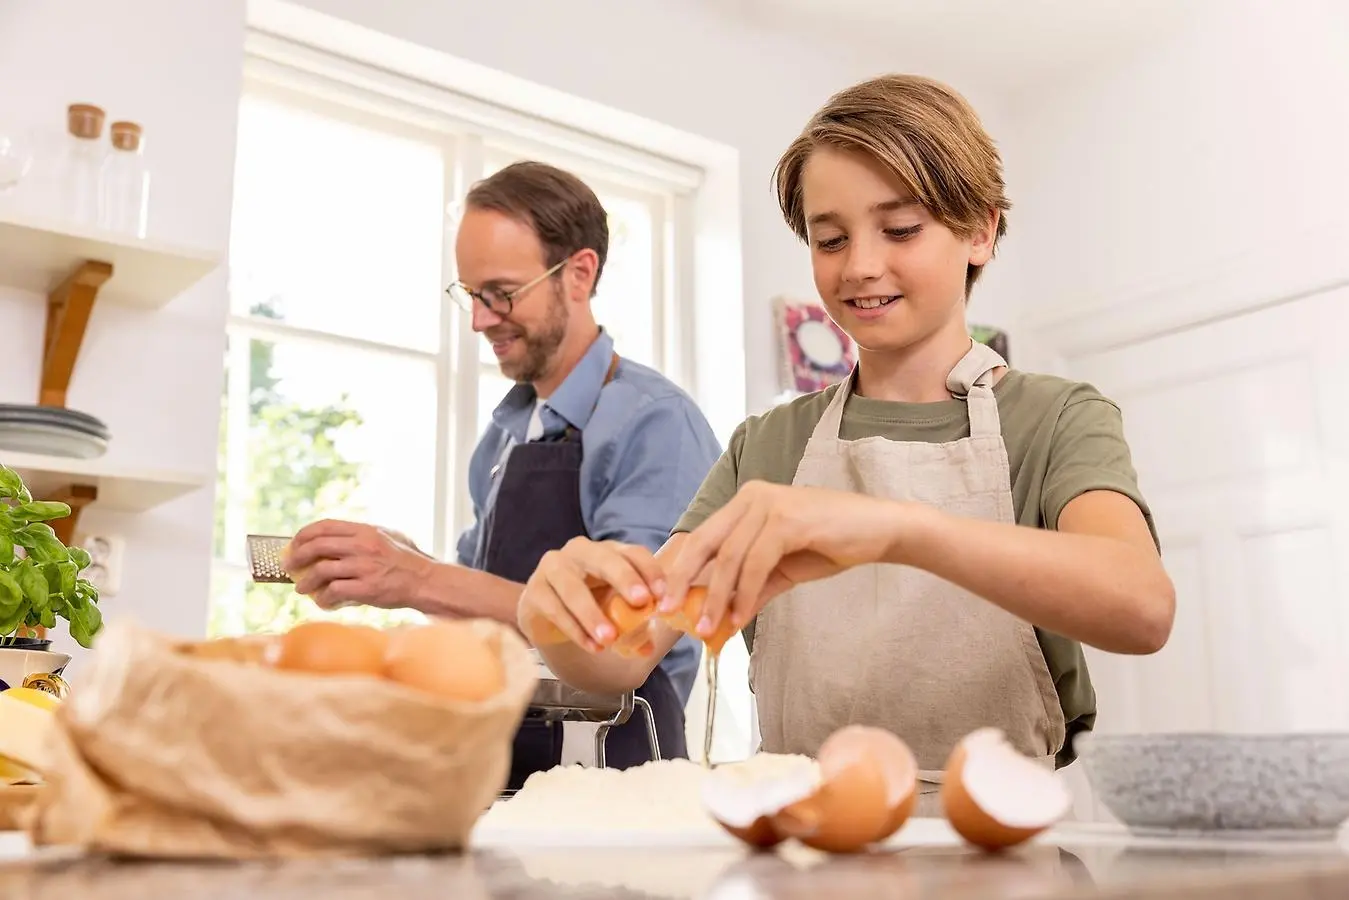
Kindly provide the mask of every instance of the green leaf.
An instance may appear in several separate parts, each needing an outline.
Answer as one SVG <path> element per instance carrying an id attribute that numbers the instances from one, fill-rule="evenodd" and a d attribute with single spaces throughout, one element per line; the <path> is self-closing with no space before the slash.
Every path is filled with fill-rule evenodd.
<path id="1" fill-rule="evenodd" d="M 0 530 L 0 565 L 11 565 L 15 562 L 14 542 L 8 530 Z"/>
<path id="2" fill-rule="evenodd" d="M 71 509 L 66 503 L 54 501 L 32 501 L 22 503 L 10 510 L 12 518 L 26 522 L 40 522 L 63 518 L 70 515 Z"/>
<path id="3" fill-rule="evenodd" d="M 32 558 L 38 562 L 63 562 L 69 559 L 70 554 L 49 525 L 41 522 L 36 522 L 14 531 L 14 542 L 27 550 Z"/>
<path id="4" fill-rule="evenodd" d="M 52 595 L 64 595 L 65 592 L 62 586 L 62 576 L 59 568 L 59 564 L 55 562 L 44 562 L 37 566 L 47 581 L 49 593 Z"/>
<path id="5" fill-rule="evenodd" d="M 81 646 L 87 649 L 91 647 L 94 638 L 102 628 L 102 615 L 98 607 L 92 603 L 88 603 L 76 609 L 72 609 L 69 629 L 71 637 Z"/>
<path id="6" fill-rule="evenodd" d="M 21 495 L 27 491 L 17 472 L 7 466 L 0 465 L 0 497 L 22 499 Z"/>
<path id="7" fill-rule="evenodd" d="M 54 611 L 49 605 L 42 608 L 39 614 L 39 621 L 41 626 L 50 629 L 56 627 L 56 619 Z"/>
<path id="8" fill-rule="evenodd" d="M 75 591 L 78 578 L 78 570 L 75 564 L 69 561 L 64 561 L 56 563 L 60 581 L 60 593 L 68 597 Z"/>
<path id="9" fill-rule="evenodd" d="M 0 613 L 0 636 L 8 636 L 14 634 L 25 621 L 30 610 L 27 601 L 25 599 L 11 609 Z"/>
<path id="10" fill-rule="evenodd" d="M 90 565 L 92 560 L 90 554 L 82 548 L 78 547 L 72 547 L 68 549 L 71 562 L 74 562 L 78 570 L 82 571 Z"/>
<path id="11" fill-rule="evenodd" d="M 24 592 L 16 579 L 7 572 L 0 571 L 0 621 L 7 620 L 21 604 L 25 602 Z"/>
<path id="12" fill-rule="evenodd" d="M 49 592 L 49 584 L 43 573 L 37 569 L 31 561 L 26 560 L 12 571 L 13 576 L 20 587 L 31 608 L 41 615 L 43 611 L 50 609 Z"/>

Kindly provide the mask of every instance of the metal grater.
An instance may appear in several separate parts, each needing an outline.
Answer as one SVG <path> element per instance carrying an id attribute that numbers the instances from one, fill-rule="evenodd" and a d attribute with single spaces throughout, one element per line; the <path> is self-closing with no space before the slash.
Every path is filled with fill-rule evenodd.
<path id="1" fill-rule="evenodd" d="M 248 534 L 246 538 L 246 549 L 248 564 L 253 581 L 259 583 L 293 583 L 293 579 L 282 566 L 281 555 L 291 539 L 287 537 Z"/>

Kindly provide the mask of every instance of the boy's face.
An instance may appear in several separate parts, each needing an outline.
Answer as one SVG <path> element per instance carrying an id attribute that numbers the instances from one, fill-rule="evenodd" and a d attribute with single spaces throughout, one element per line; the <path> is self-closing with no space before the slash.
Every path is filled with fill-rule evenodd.
<path id="1" fill-rule="evenodd" d="M 813 151 L 801 174 L 804 208 L 816 288 L 832 319 L 863 349 L 874 352 L 903 350 L 954 327 L 964 332 L 965 281 L 968 264 L 983 265 L 991 257 L 997 216 L 990 214 L 988 224 L 964 239 L 937 221 L 924 207 L 916 203 L 899 181 L 870 156 L 859 152 L 819 148 Z"/>

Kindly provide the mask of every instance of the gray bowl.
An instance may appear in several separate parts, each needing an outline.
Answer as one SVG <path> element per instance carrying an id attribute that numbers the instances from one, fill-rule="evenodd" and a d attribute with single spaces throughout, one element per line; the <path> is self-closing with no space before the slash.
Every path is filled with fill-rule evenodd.
<path id="1" fill-rule="evenodd" d="M 1124 824 L 1132 829 L 1171 831 L 1332 833 L 1349 818 L 1349 734 L 1271 734 L 1267 735 L 1189 734 L 1116 735 L 1085 733 L 1074 743 L 1095 796 Z"/>

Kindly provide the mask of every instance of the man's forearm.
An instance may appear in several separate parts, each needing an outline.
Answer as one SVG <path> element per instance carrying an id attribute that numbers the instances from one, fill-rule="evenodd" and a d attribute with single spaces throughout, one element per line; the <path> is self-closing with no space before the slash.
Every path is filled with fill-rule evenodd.
<path id="1" fill-rule="evenodd" d="M 422 582 L 410 605 L 426 615 L 462 618 L 491 618 L 517 628 L 517 606 L 525 585 L 468 567 L 447 563 L 436 563 Z"/>

